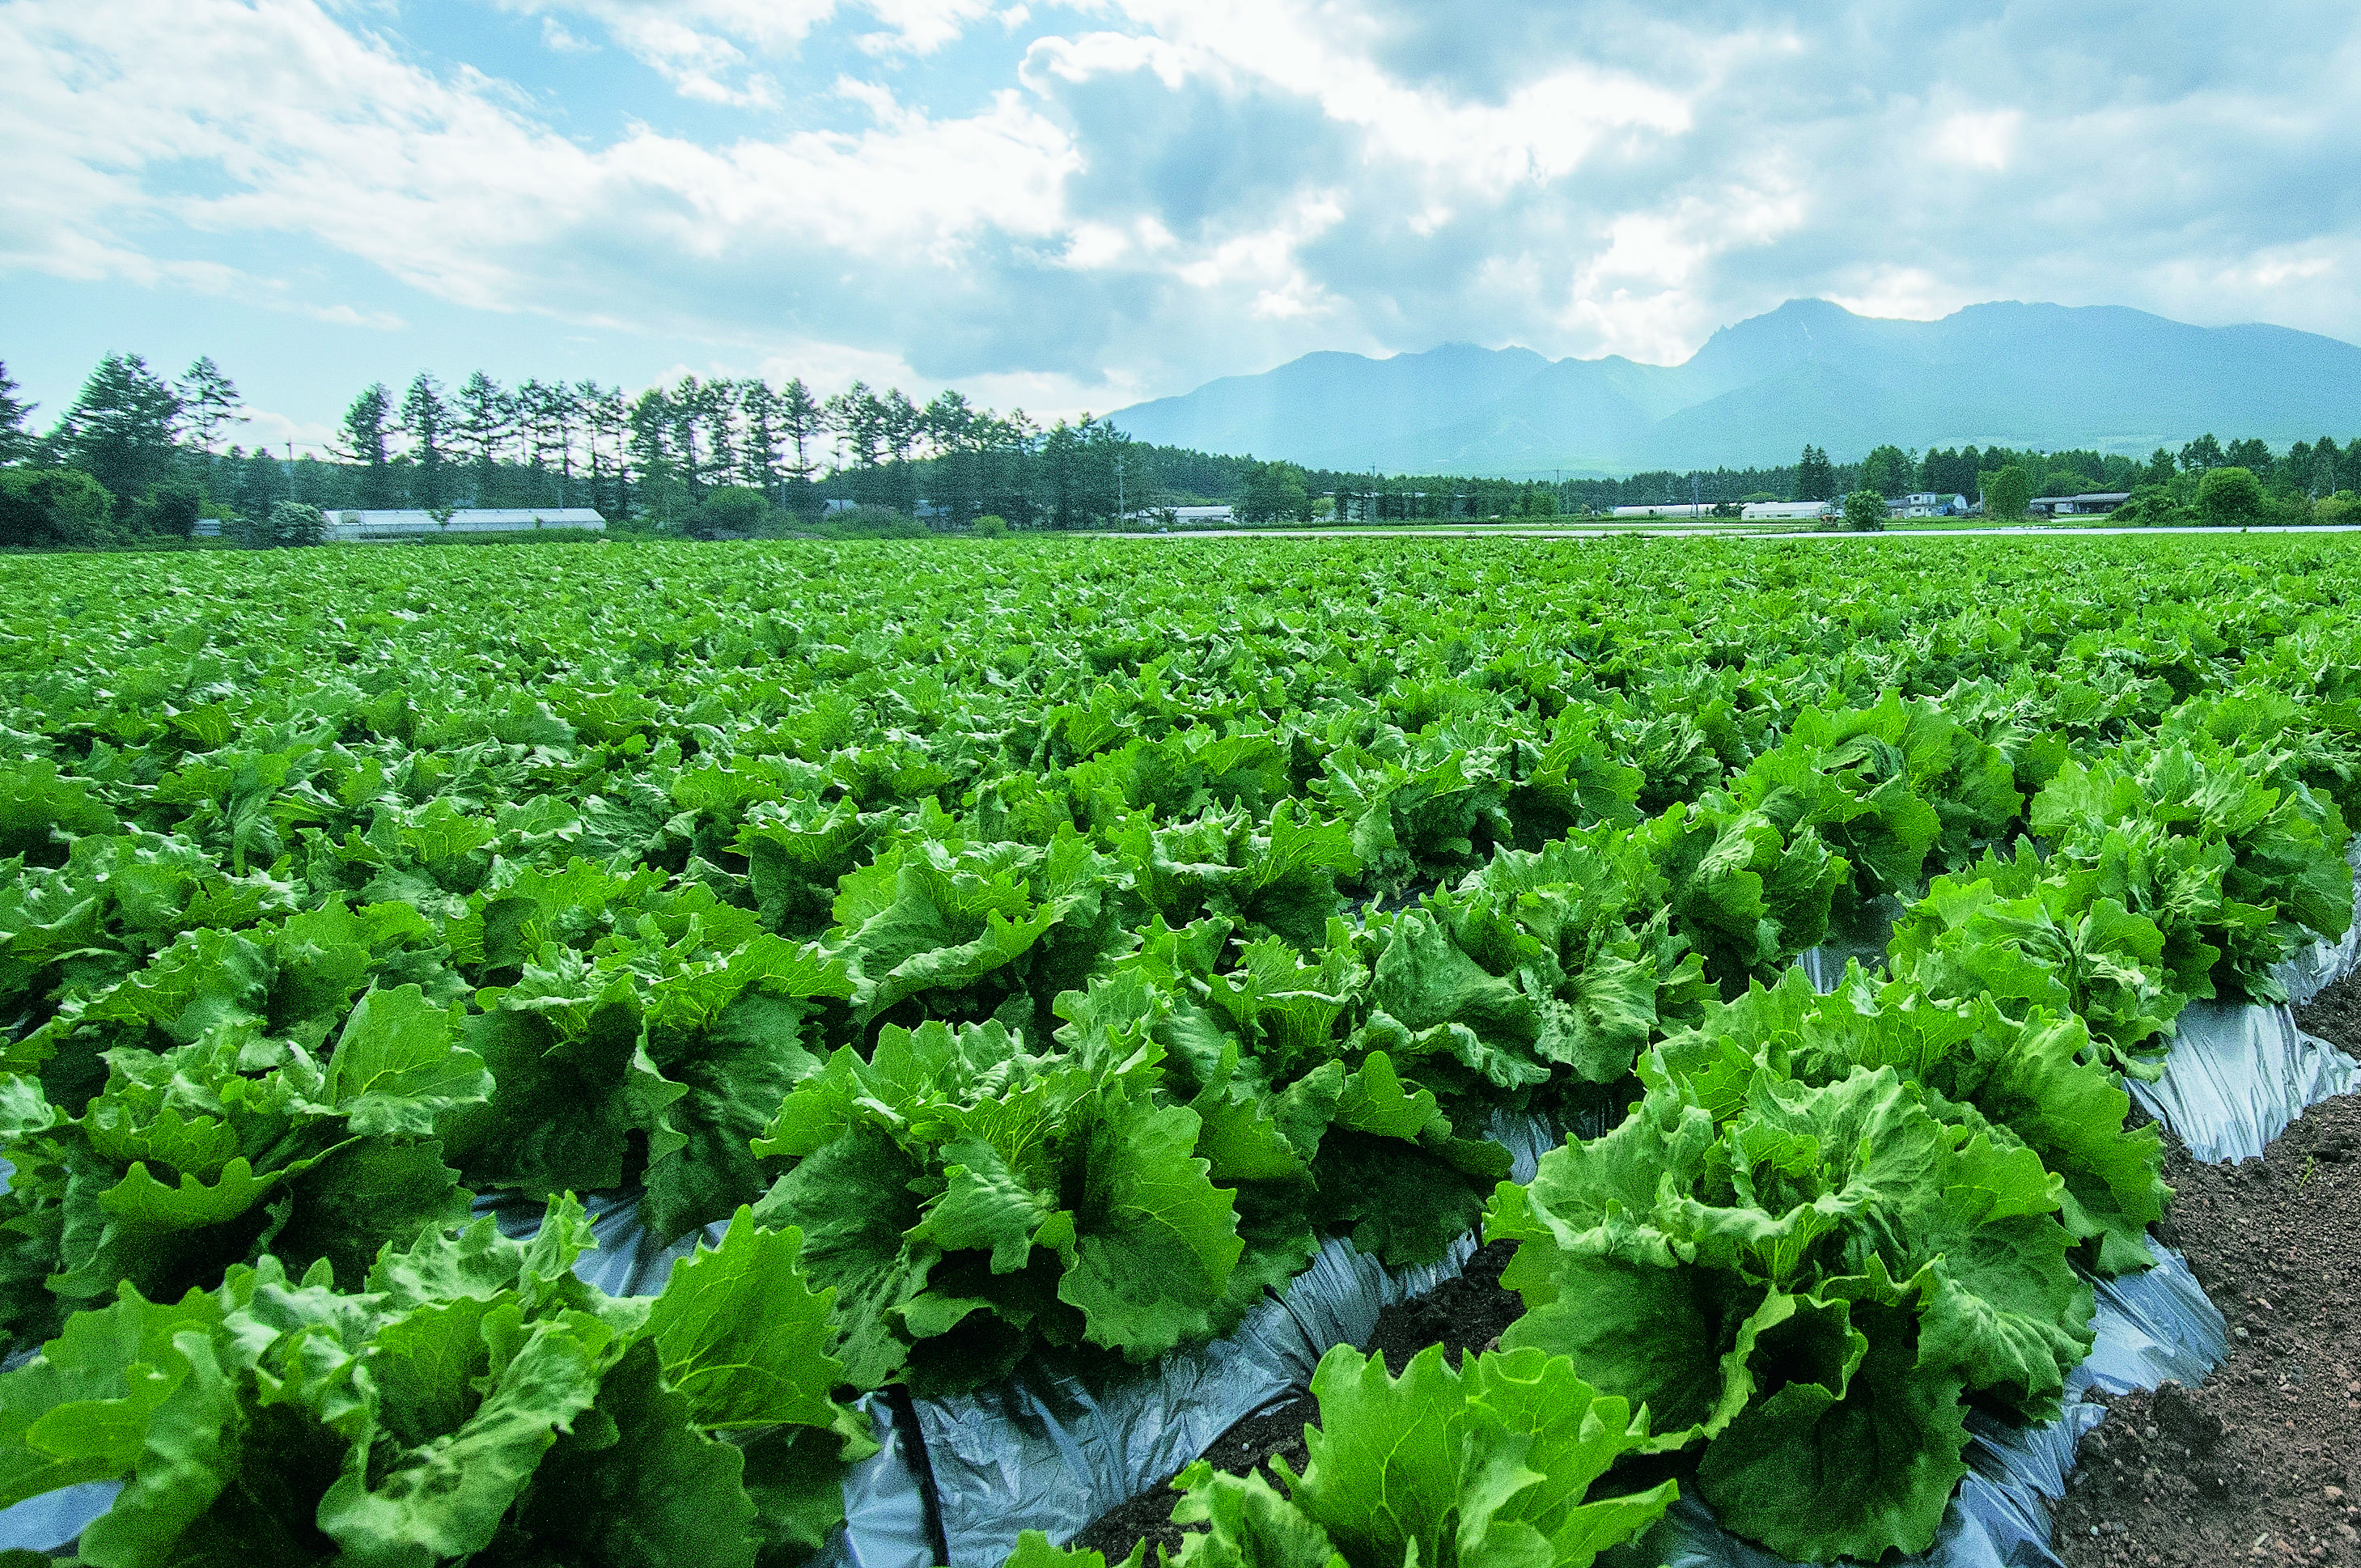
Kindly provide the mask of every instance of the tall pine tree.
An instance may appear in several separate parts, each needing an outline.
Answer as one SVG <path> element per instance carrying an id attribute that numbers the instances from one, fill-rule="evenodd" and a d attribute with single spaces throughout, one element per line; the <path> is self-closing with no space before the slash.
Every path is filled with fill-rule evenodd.
<path id="1" fill-rule="evenodd" d="M 0 464 L 11 464 L 29 460 L 37 446 L 36 440 L 26 427 L 27 418 L 35 406 L 15 397 L 20 386 L 8 378 L 5 362 L 0 362 Z"/>
<path id="2" fill-rule="evenodd" d="M 359 467 L 358 500 L 363 509 L 384 509 L 394 504 L 388 445 L 396 415 L 391 394 L 383 383 L 373 383 L 359 393 L 346 411 L 330 453 L 338 459 Z"/>
<path id="3" fill-rule="evenodd" d="M 1834 498 L 1836 478 L 1832 464 L 1824 449 L 1807 444 L 1803 450 L 1797 467 L 1795 500 L 1826 501 Z"/>
<path id="4" fill-rule="evenodd" d="M 413 475 L 412 486 L 413 503 L 433 511 L 447 505 L 447 469 L 450 438 L 450 411 L 438 383 L 427 371 L 418 373 L 403 396 L 399 426 L 410 441 Z"/>
<path id="5" fill-rule="evenodd" d="M 495 507 L 502 500 L 499 464 L 514 431 L 514 402 L 500 385 L 480 369 L 471 373 L 453 397 L 452 439 L 455 451 L 473 474 L 473 504 L 478 507 Z"/>
<path id="6" fill-rule="evenodd" d="M 137 356 L 109 354 L 100 362 L 49 436 L 47 444 L 59 462 L 91 475 L 122 504 L 126 505 L 172 477 L 178 455 L 175 433 L 182 411 L 179 395 Z"/>
<path id="7" fill-rule="evenodd" d="M 225 426 L 247 422 L 236 386 L 208 356 L 203 356 L 192 364 L 174 387 L 181 404 L 181 424 L 195 440 L 200 449 L 209 457 Z"/>

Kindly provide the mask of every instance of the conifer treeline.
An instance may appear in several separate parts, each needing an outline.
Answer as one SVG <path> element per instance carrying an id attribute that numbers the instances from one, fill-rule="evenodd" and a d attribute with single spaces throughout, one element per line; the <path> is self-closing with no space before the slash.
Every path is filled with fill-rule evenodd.
<path id="1" fill-rule="evenodd" d="M 2225 466 L 2244 467 L 2280 498 L 2332 496 L 2361 477 L 2361 440 L 2299 442 L 2281 455 L 2256 438 L 2223 444 L 2210 434 L 2143 461 L 2097 451 L 1878 447 L 1855 463 L 1837 464 L 1813 445 L 1792 466 L 1548 479 L 1342 472 L 1140 443 L 1098 416 L 1038 423 L 1020 410 L 995 413 L 949 389 L 924 403 L 861 383 L 822 398 L 800 380 L 687 378 L 631 395 L 595 381 L 529 380 L 507 388 L 478 370 L 452 388 L 423 371 L 400 394 L 375 383 L 353 399 L 324 454 L 243 445 L 236 437 L 246 417 L 236 387 L 208 356 L 169 381 L 134 355 L 107 355 L 49 429 L 38 433 L 0 364 L 0 466 L 87 477 L 88 494 L 68 478 L 43 480 L 47 523 L 0 520 L 0 533 L 129 535 L 184 532 L 199 514 L 264 518 L 282 500 L 326 508 L 594 507 L 611 521 L 691 528 L 726 490 L 780 514 L 818 514 L 830 500 L 863 503 L 959 524 L 991 512 L 1019 527 L 1076 528 L 1167 507 L 1229 503 L 1251 522 L 1328 516 L 1349 521 L 1550 516 L 1666 503 L 1834 499 L 1858 488 L 1977 496 L 1986 476 L 2014 466 L 2037 494 L 2132 489 Z"/>

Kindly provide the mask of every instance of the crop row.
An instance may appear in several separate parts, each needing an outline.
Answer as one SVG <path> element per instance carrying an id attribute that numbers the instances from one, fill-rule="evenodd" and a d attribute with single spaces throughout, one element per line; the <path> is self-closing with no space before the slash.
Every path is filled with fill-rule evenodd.
<path id="1" fill-rule="evenodd" d="M 1258 580 L 1272 556 L 1250 552 L 1184 617 L 1145 572 L 928 585 L 922 550 L 842 555 L 807 576 L 768 556 L 767 615 L 719 616 L 677 583 L 583 620 L 600 582 L 327 583 L 291 609 L 300 568 L 195 566 L 102 604 L 57 584 L 5 645 L 19 757 L 0 781 L 12 874 L 0 900 L 9 1159 L 0 1301 L 17 1341 L 51 1347 L 0 1392 L 9 1498 L 104 1475 L 134 1481 L 84 1552 L 127 1563 L 252 1521 L 259 1479 L 232 1464 L 166 1478 L 159 1431 L 251 1431 L 280 1517 L 313 1521 L 287 1561 L 572 1560 L 553 1522 L 668 1541 L 612 1469 L 696 1476 L 716 1500 L 674 1518 L 714 1561 L 788 1560 L 825 1533 L 834 1468 L 862 1446 L 834 1396 L 897 1381 L 926 1391 L 988 1381 L 1035 1347 L 1139 1362 L 1220 1331 L 1337 1233 L 1395 1262 L 1432 1257 L 1477 1222 L 1522 1241 L 1523 1336 L 1653 1422 L 1634 1442 L 1697 1452 L 1697 1484 L 1733 1524 L 1797 1556 L 1922 1541 L 1955 1477 L 1964 1401 L 2038 1416 L 2088 1336 L 2089 1290 L 2070 1269 L 2136 1267 L 2163 1192 L 2114 1075 L 2151 1072 L 2187 997 L 2271 991 L 2270 966 L 2350 916 L 2345 819 L 2358 780 L 2340 562 L 2309 557 L 2209 619 L 2181 573 L 2078 585 L 2027 571 L 2022 608 L 1936 571 L 1867 603 L 1786 557 L 1689 576 L 1687 605 L 1654 615 L 1679 568 L 1608 554 L 1570 588 L 1474 554 L 1481 582 L 1373 549 L 1305 591 Z M 466 1215 L 470 1190 L 557 1193 L 636 1187 L 663 1234 L 730 1220 L 690 1300 L 618 1306 L 563 1283 L 562 1244 L 514 1255 Z M 1517 1190 L 1482 1132 L 1497 1110 L 1593 1113 L 1632 1095 L 1638 1113 Z M 708 1311 L 824 1322 L 704 1381 L 648 1319 Z M 1908 1465 L 1844 1482 L 1841 1528 L 1796 1523 L 1786 1464 L 1858 1452 L 1865 1420 Z M 1817 1001 L 1782 970 L 1824 938 L 1873 950 L 1898 914 L 1886 977 Z M 1760 613 L 1723 632 L 1698 608 L 1748 570 Z M 526 1350 L 572 1335 L 564 1400 Z M 730 1308 L 722 1277 L 772 1280 L 776 1299 Z M 807 622 L 869 614 L 843 641 L 814 641 Z M 957 621 L 1005 586 L 986 641 Z"/>

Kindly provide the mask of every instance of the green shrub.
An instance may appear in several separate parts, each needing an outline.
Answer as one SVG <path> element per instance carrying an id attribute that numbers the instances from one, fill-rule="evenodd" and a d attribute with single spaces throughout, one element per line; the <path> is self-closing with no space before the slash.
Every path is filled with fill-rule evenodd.
<path id="1" fill-rule="evenodd" d="M 1009 527 L 1005 520 L 995 514 L 985 514 L 977 518 L 972 525 L 971 532 L 976 536 L 985 538 L 1003 538 L 1009 532 Z"/>
<path id="2" fill-rule="evenodd" d="M 259 539 L 252 542 L 259 547 L 289 547 L 320 544 L 324 537 L 325 519 L 321 508 L 304 503 L 290 500 L 276 503 L 272 508 Z"/>
<path id="3" fill-rule="evenodd" d="M 2247 526 L 2266 520 L 2267 498 L 2261 483 L 2250 470 L 2236 466 L 2222 466 L 2206 472 L 2199 487 L 2197 509 L 2201 521 L 2208 526 L 2224 527 Z"/>
<path id="4" fill-rule="evenodd" d="M 710 492 L 687 522 L 687 532 L 703 537 L 722 533 L 750 536 L 763 532 L 774 516 L 773 507 L 761 490 L 746 486 L 723 486 Z"/>
<path id="5" fill-rule="evenodd" d="M 59 469 L 0 468 L 0 545 L 40 547 L 78 546 L 115 543 L 115 532 L 110 521 L 112 501 L 108 492 L 92 477 L 77 470 Z"/>
<path id="6" fill-rule="evenodd" d="M 1880 491 L 1863 488 L 1853 491 L 1845 498 L 1843 511 L 1844 525 L 1851 532 L 1883 532 L 1888 515 L 1885 499 Z"/>
<path id="7" fill-rule="evenodd" d="M 139 534 L 189 537 L 205 507 L 203 493 L 197 486 L 184 481 L 171 481 L 150 487 L 131 510 L 130 517 L 133 532 Z"/>
<path id="8" fill-rule="evenodd" d="M 2028 476 L 2020 466 L 2010 464 L 1996 472 L 1980 475 L 1980 486 L 1988 519 L 2018 520 L 2024 517 L 2033 492 Z"/>
<path id="9" fill-rule="evenodd" d="M 2111 526 L 2163 527 L 2187 524 L 2195 520 L 2190 510 L 2177 500 L 2169 488 L 2160 485 L 2142 485 L 2133 490 L 2129 499 L 2108 518 Z"/>

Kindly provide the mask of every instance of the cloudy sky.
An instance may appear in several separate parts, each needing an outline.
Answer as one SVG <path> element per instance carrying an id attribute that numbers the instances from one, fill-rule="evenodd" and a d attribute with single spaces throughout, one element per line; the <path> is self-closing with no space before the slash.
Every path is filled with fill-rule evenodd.
<path id="1" fill-rule="evenodd" d="M 1992 298 L 2134 305 L 2207 325 L 2260 319 L 2361 341 L 2361 12 L 2326 5 L 2147 3 L 1573 4 L 1554 0 L 0 0 L 0 358 L 52 416 L 101 352 L 137 351 L 171 371 L 209 352 L 241 383 L 272 438 L 318 436 L 360 384 L 474 369 L 641 385 L 686 371 L 960 387 L 984 403 L 1049 414 L 1107 410 L 1326 347 L 1383 355 L 1456 340 L 1677 362 L 1719 326 L 1809 294 L 1878 314 L 1925 317 Z"/>

